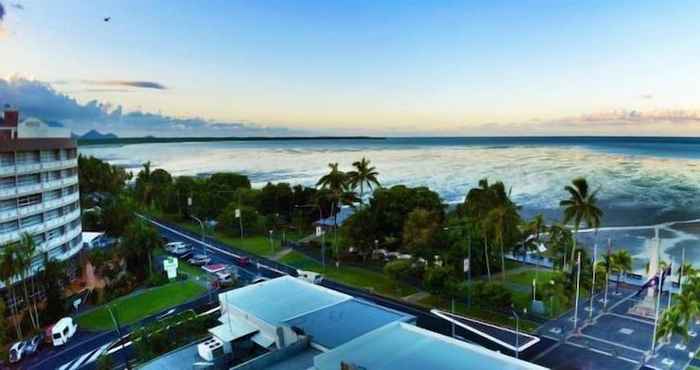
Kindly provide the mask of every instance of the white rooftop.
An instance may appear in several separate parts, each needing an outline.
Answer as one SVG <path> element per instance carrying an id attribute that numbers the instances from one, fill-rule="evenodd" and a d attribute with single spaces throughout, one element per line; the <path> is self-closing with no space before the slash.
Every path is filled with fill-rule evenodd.
<path id="1" fill-rule="evenodd" d="M 272 325 L 278 325 L 293 318 L 352 299 L 351 296 L 315 285 L 290 276 L 285 276 L 250 285 L 220 294 L 220 300 L 223 305 L 234 307 L 252 315 Z"/>
<path id="2" fill-rule="evenodd" d="M 361 336 L 314 358 L 314 370 L 336 370 L 341 368 L 341 361 L 361 368 L 375 370 L 422 370 L 426 369 L 459 370 L 467 369 L 472 370 L 546 370 L 543 367 L 492 351 L 482 347 L 461 341 L 401 322 L 395 322 Z"/>

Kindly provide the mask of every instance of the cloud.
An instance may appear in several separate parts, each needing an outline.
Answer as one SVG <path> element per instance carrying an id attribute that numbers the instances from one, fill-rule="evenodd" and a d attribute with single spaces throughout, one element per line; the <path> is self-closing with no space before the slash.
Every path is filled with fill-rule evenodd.
<path id="1" fill-rule="evenodd" d="M 650 100 L 654 98 L 654 95 L 650 93 L 645 93 L 647 94 L 643 94 L 640 96 L 642 99 L 649 100 Z"/>
<path id="2" fill-rule="evenodd" d="M 165 90 L 168 88 L 161 83 L 150 81 L 136 81 L 114 80 L 95 81 L 93 80 L 83 80 L 82 83 L 90 85 L 111 86 L 119 86 L 141 88 L 150 89 Z"/>
<path id="3" fill-rule="evenodd" d="M 20 3 L 16 2 L 17 3 L 11 3 L 10 6 L 18 10 L 24 10 L 24 6 Z"/>
<path id="4" fill-rule="evenodd" d="M 2 3 L 0 3 L 0 22 L 2 22 L 6 13 L 4 7 Z"/>
<path id="5" fill-rule="evenodd" d="M 127 112 L 120 106 L 93 100 L 83 103 L 68 95 L 55 90 L 49 83 L 17 77 L 6 80 L 0 78 L 0 105 L 9 104 L 18 107 L 23 117 L 37 117 L 46 121 L 58 122 L 78 133 L 94 129 L 104 132 L 113 132 L 121 136 L 142 136 L 146 135 L 163 136 L 291 136 L 309 135 L 305 132 L 279 127 L 268 127 L 253 123 L 214 121 L 196 117 L 190 118 L 173 117 L 161 114 L 138 111 Z"/>

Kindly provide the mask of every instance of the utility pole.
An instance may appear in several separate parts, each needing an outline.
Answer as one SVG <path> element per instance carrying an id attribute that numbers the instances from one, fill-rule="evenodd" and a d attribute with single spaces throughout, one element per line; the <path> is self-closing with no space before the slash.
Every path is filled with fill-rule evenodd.
<path id="1" fill-rule="evenodd" d="M 597 256 L 597 243 L 594 243 L 594 252 L 592 279 L 592 283 L 590 299 L 589 314 L 589 322 L 593 322 L 593 312 L 594 304 L 593 306 L 595 295 L 596 272 Z"/>

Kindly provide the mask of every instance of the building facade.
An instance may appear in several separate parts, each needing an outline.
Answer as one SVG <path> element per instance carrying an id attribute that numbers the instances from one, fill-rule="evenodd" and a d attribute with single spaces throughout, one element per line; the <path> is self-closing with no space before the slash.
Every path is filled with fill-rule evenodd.
<path id="1" fill-rule="evenodd" d="M 52 127 L 36 119 L 29 119 L 19 123 L 19 113 L 15 110 L 5 107 L 3 117 L 0 121 L 0 246 L 14 243 L 20 240 L 23 233 L 28 233 L 33 237 L 37 247 L 37 255 L 34 262 L 35 268 L 41 265 L 44 253 L 48 253 L 49 258 L 64 260 L 73 256 L 82 248 L 81 235 L 81 213 L 79 199 L 77 145 L 75 141 L 71 139 L 69 131 L 63 128 Z"/>

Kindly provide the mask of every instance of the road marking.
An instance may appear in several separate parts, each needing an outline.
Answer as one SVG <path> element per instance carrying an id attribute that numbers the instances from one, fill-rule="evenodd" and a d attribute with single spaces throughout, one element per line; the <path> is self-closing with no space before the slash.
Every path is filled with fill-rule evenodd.
<path id="1" fill-rule="evenodd" d="M 98 348 L 88 352 L 82 355 L 77 359 L 67 363 L 58 368 L 58 370 L 75 370 L 82 366 L 86 365 L 97 360 L 97 359 L 102 353 L 106 351 L 109 346 L 111 346 L 112 342 L 110 342 Z"/>

